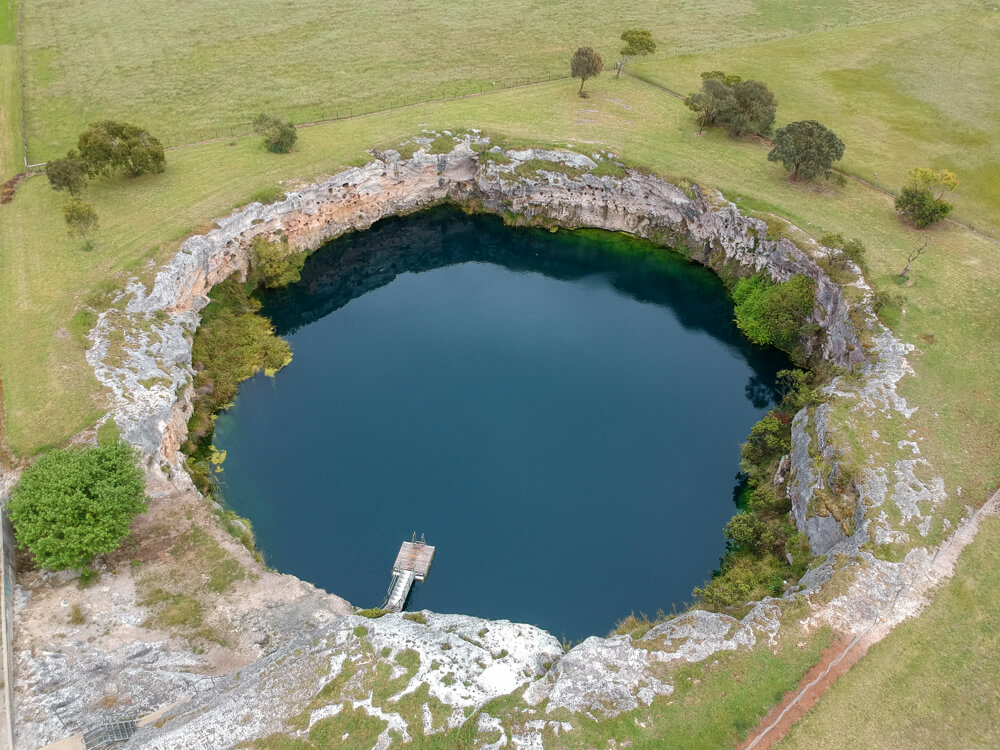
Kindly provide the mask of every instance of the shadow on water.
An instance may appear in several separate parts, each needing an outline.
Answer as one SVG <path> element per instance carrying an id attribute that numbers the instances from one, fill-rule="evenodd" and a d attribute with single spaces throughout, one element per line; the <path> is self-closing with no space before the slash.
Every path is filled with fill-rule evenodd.
<path id="1" fill-rule="evenodd" d="M 299 284 L 263 294 L 264 314 L 270 317 L 279 335 L 287 336 L 339 309 L 358 297 L 392 282 L 399 274 L 424 272 L 456 264 L 475 262 L 495 264 L 516 272 L 537 273 L 566 282 L 602 275 L 617 291 L 637 301 L 669 308 L 684 328 L 703 332 L 737 350 L 750 361 L 753 371 L 744 390 L 755 408 L 767 408 L 779 399 L 774 383 L 774 363 L 787 364 L 781 353 L 751 344 L 733 324 L 733 306 L 714 273 L 675 254 L 628 235 L 592 230 L 552 233 L 543 229 L 505 227 L 498 216 L 466 214 L 456 207 L 437 207 L 413 217 L 395 217 L 380 221 L 364 232 L 353 233 L 328 244 L 308 259 Z M 511 242 L 510 233 L 516 233 L 517 242 Z"/>
<path id="2" fill-rule="evenodd" d="M 740 441 L 775 401 L 775 372 L 789 365 L 784 355 L 749 344 L 732 323 L 732 304 L 720 281 L 708 270 L 635 238 L 595 231 L 559 232 L 505 227 L 497 217 L 468 215 L 454 208 L 438 208 L 409 217 L 390 219 L 326 245 L 308 259 L 299 284 L 262 294 L 263 311 L 293 346 L 295 360 L 273 379 L 260 375 L 244 383 L 233 407 L 218 417 L 215 445 L 228 453 L 220 484 L 234 510 L 250 518 L 268 562 L 366 607 L 380 603 L 398 545 L 415 529 L 439 549 L 428 581 L 415 587 L 408 606 L 534 623 L 573 639 L 606 631 L 631 611 L 653 613 L 690 601 L 691 590 L 712 574 L 725 547 L 722 530 L 743 492 L 732 484 Z"/>

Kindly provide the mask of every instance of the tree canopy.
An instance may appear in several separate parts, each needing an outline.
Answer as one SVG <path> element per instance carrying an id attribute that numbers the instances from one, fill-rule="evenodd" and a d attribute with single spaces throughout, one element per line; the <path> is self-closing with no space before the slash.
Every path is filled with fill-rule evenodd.
<path id="1" fill-rule="evenodd" d="M 946 217 L 952 209 L 952 205 L 943 199 L 944 193 L 958 188 L 959 182 L 955 174 L 947 170 L 936 171 L 928 168 L 913 168 L 908 175 L 909 184 L 903 187 L 895 202 L 896 209 L 913 223 L 916 228 L 922 229 Z"/>
<path id="2" fill-rule="evenodd" d="M 930 191 L 935 199 L 942 199 L 946 192 L 955 190 L 960 184 L 956 175 L 948 170 L 940 170 L 936 171 L 928 168 L 913 168 L 908 175 L 908 179 L 912 187 L 919 189 L 925 189 Z"/>
<path id="3" fill-rule="evenodd" d="M 93 123 L 79 136 L 77 146 L 79 156 L 87 162 L 89 174 L 93 176 L 123 173 L 131 177 L 165 171 L 165 155 L 163 145 L 145 129 L 135 125 L 108 120 Z"/>
<path id="4" fill-rule="evenodd" d="M 634 56 L 644 56 L 655 53 L 657 45 L 649 30 L 645 29 L 634 28 L 623 31 L 620 38 L 625 43 L 620 52 L 622 59 L 618 67 L 616 78 L 620 76 L 628 61 Z"/>
<path id="5" fill-rule="evenodd" d="M 98 221 L 98 216 L 91 203 L 76 197 L 72 197 L 62 205 L 63 216 L 70 236 L 79 236 L 87 240 L 89 233 L 97 227 Z"/>
<path id="6" fill-rule="evenodd" d="M 791 174 L 793 181 L 803 177 L 810 178 L 829 175 L 833 162 L 843 158 L 845 145 L 829 128 L 814 120 L 805 120 L 790 123 L 776 131 L 774 139 L 774 146 L 768 154 L 768 160 L 782 163 Z"/>
<path id="7" fill-rule="evenodd" d="M 603 69 L 603 60 L 600 55 L 590 47 L 582 47 L 577 49 L 571 59 L 571 72 L 572 78 L 581 78 L 581 86 L 579 92 L 580 97 L 585 96 L 583 92 L 583 88 L 585 81 L 598 75 Z"/>
<path id="8" fill-rule="evenodd" d="M 722 71 L 709 71 L 702 73 L 702 86 L 699 92 L 689 95 L 685 100 L 686 107 L 698 113 L 699 130 L 715 124 L 725 125 L 728 133 L 734 137 L 749 133 L 764 135 L 770 132 L 774 122 L 777 103 L 772 93 L 764 83 L 752 80 L 744 80 L 739 76 L 727 74 Z"/>
<path id="9" fill-rule="evenodd" d="M 297 131 L 294 125 L 289 121 L 285 121 L 261 112 L 254 120 L 254 131 L 264 136 L 266 149 L 273 153 L 289 153 L 292 149 L 297 140 Z"/>
<path id="10" fill-rule="evenodd" d="M 147 507 L 143 474 L 138 466 L 135 450 L 123 441 L 98 447 L 74 448 L 45 454 L 24 472 L 8 503 L 8 509 L 19 547 L 30 549 L 39 565 L 52 570 L 72 568 L 81 570 L 90 564 L 95 556 L 113 552 L 127 534 L 133 518 Z"/>
<path id="11" fill-rule="evenodd" d="M 70 150 L 64 158 L 52 160 L 46 164 L 45 171 L 51 187 L 56 190 L 66 190 L 73 196 L 79 196 L 86 188 L 89 170 L 87 161 L 79 156 L 77 150 Z"/>

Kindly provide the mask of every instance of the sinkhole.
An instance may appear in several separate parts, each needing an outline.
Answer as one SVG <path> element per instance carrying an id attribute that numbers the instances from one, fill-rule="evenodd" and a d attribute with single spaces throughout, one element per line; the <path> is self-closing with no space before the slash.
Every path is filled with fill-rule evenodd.
<path id="1" fill-rule="evenodd" d="M 264 313 L 293 347 L 294 360 L 273 377 L 260 374 L 242 384 L 234 404 L 217 418 L 214 445 L 227 456 L 217 480 L 230 507 L 253 522 L 257 543 L 268 563 L 368 608 L 382 602 L 400 543 L 422 532 L 438 551 L 427 581 L 416 585 L 406 607 L 532 623 L 571 639 L 607 632 L 628 613 L 680 610 L 717 566 L 725 547 L 723 526 L 734 513 L 740 442 L 775 402 L 775 372 L 790 365 L 782 353 L 750 344 L 732 323 L 733 305 L 717 276 L 673 253 L 632 237 L 593 230 L 556 232 L 508 227 L 498 218 L 443 207 L 392 219 L 328 243 L 307 260 L 300 282 L 282 289 L 259 291 Z"/>

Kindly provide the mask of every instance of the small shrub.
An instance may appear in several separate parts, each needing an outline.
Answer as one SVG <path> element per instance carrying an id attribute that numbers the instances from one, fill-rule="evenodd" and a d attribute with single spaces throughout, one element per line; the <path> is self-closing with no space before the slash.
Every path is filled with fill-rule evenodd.
<path id="1" fill-rule="evenodd" d="M 94 584 L 100 577 L 99 572 L 93 568 L 88 566 L 81 570 L 77 585 L 81 589 L 87 588 Z"/>
<path id="2" fill-rule="evenodd" d="M 775 416 L 770 413 L 753 426 L 747 440 L 741 447 L 741 466 L 746 473 L 753 475 L 790 450 L 790 429 Z"/>
<path id="3" fill-rule="evenodd" d="M 418 612 L 414 613 L 404 613 L 403 618 L 423 625 L 427 625 L 427 620 L 425 616 L 422 612 Z"/>
<path id="4" fill-rule="evenodd" d="M 377 607 L 375 608 L 371 608 L 359 610 L 354 614 L 371 619 L 377 619 L 389 613 L 387 610 Z"/>
<path id="5" fill-rule="evenodd" d="M 297 131 L 294 125 L 289 121 L 285 121 L 261 112 L 254 120 L 253 124 L 254 132 L 263 135 L 265 148 L 272 153 L 290 153 L 297 140 Z"/>
<path id="6" fill-rule="evenodd" d="M 757 556 L 769 551 L 774 547 L 776 540 L 768 527 L 754 511 L 737 514 L 732 517 L 725 527 L 724 533 L 726 537 L 738 550 L 745 551 Z"/>
<path id="7" fill-rule="evenodd" d="M 866 247 L 858 238 L 848 240 L 839 234 L 826 234 L 820 240 L 820 244 L 826 247 L 841 250 L 840 254 L 835 261 L 840 267 L 846 267 L 846 261 L 851 261 L 864 270 L 867 266 L 866 257 Z"/>
<path id="8" fill-rule="evenodd" d="M 780 370 L 776 376 L 777 386 L 782 395 L 782 401 L 781 406 L 783 411 L 792 415 L 806 405 L 818 404 L 821 400 L 819 392 L 810 385 L 812 378 L 809 372 L 798 369 Z"/>
<path id="9" fill-rule="evenodd" d="M 83 625 L 86 620 L 85 616 L 81 607 L 79 604 L 74 604 L 71 609 L 69 620 L 70 624 L 77 625 Z"/>
<path id="10" fill-rule="evenodd" d="M 885 290 L 877 290 L 872 297 L 872 308 L 875 313 L 879 314 L 888 309 L 893 308 L 900 308 L 904 301 L 904 296 Z"/>

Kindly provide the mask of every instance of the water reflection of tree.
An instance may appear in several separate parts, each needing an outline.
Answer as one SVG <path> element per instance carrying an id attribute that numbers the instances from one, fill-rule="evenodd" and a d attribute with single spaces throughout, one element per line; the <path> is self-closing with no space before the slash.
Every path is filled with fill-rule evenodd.
<path id="1" fill-rule="evenodd" d="M 750 376 L 744 389 L 746 397 L 756 409 L 763 409 L 778 403 L 779 399 L 779 395 L 774 383 L 769 383 L 755 373 Z"/>

